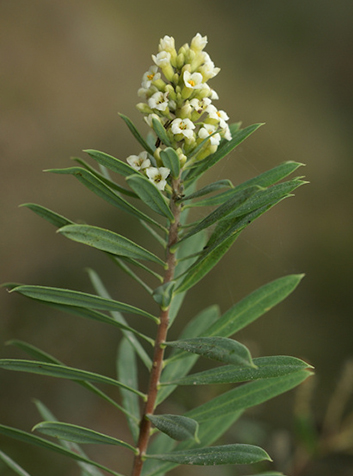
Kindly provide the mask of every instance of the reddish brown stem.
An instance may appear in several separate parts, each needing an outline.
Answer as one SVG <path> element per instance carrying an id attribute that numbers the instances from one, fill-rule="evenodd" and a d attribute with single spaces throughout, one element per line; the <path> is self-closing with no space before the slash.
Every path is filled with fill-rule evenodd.
<path id="1" fill-rule="evenodd" d="M 132 476 L 140 476 L 143 464 L 143 457 L 147 450 L 150 436 L 151 423 L 145 416 L 154 413 L 158 391 L 158 385 L 162 370 L 163 364 L 164 349 L 161 345 L 166 341 L 169 322 L 169 308 L 165 310 L 161 310 L 160 317 L 160 323 L 158 326 L 154 349 L 153 363 L 150 375 L 149 385 L 146 403 L 140 425 L 140 430 L 137 448 L 139 452 L 135 458 L 132 472 Z M 166 262 L 167 266 L 164 278 L 164 284 L 173 280 L 176 262 L 175 255 L 169 250 L 178 240 L 178 231 L 180 216 L 180 207 L 177 203 L 177 198 L 180 193 L 180 179 L 176 179 L 172 181 L 173 195 L 170 204 L 174 219 L 169 228 Z"/>

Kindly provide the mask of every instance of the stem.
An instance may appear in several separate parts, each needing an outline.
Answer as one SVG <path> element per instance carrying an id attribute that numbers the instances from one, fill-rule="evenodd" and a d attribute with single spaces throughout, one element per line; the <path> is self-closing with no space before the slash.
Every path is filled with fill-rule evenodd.
<path id="1" fill-rule="evenodd" d="M 143 415 L 140 424 L 140 432 L 137 447 L 138 451 L 133 464 L 132 476 L 140 476 L 143 464 L 143 458 L 147 450 L 150 437 L 151 423 L 145 415 L 154 413 L 158 390 L 158 386 L 163 366 L 164 348 L 160 345 L 166 342 L 169 322 L 169 307 L 165 310 L 161 310 L 160 317 L 160 323 L 157 330 L 154 349 L 153 364 L 150 375 L 148 393 Z M 180 177 L 177 179 L 173 179 L 172 182 L 173 195 L 170 202 L 170 206 L 175 221 L 170 224 L 169 231 L 166 260 L 167 268 L 164 277 L 163 283 L 167 283 L 173 280 L 176 264 L 175 252 L 171 252 L 171 247 L 177 243 L 178 239 L 178 232 L 181 208 L 177 201 L 181 191 Z"/>

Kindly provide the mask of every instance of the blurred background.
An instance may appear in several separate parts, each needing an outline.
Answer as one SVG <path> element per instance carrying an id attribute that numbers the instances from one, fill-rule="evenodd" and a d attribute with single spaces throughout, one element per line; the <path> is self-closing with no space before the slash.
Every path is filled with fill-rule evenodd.
<path id="1" fill-rule="evenodd" d="M 235 185 L 290 159 L 307 165 L 299 170 L 311 182 L 296 191 L 296 197 L 282 202 L 244 232 L 225 258 L 190 294 L 174 333 L 206 305 L 218 303 L 223 311 L 264 283 L 290 273 L 306 273 L 306 277 L 292 296 L 238 336 L 257 355 L 286 354 L 303 358 L 316 367 L 314 402 L 315 419 L 319 425 L 345 362 L 353 357 L 352 282 L 353 251 L 352 189 L 353 35 L 353 4 L 351 0 L 299 0 L 292 2 L 277 0 L 195 0 L 191 2 L 100 0 L 0 0 L 0 155 L 1 159 L 0 200 L 0 281 L 66 287 L 92 293 L 85 267 L 97 269 L 114 298 L 144 307 L 144 294 L 99 253 L 57 236 L 53 227 L 19 204 L 30 202 L 39 203 L 69 218 L 114 229 L 149 245 L 132 219 L 96 198 L 72 177 L 41 172 L 46 169 L 70 167 L 72 156 L 86 157 L 82 149 L 99 149 L 122 159 L 141 150 L 117 114 L 122 111 L 144 132 L 148 132 L 135 106 L 142 76 L 152 63 L 151 54 L 157 53 L 160 36 L 173 35 L 179 48 L 198 32 L 208 36 L 207 52 L 222 72 L 210 82 L 221 98 L 216 106 L 227 111 L 232 122 L 242 121 L 244 126 L 257 122 L 267 123 L 218 166 L 211 179 L 230 178 Z M 49 352 L 67 364 L 115 376 L 114 360 L 120 335 L 97 324 L 62 315 L 3 289 L 0 294 L 1 316 L 1 357 L 27 357 L 6 343 L 10 338 L 22 339 Z M 39 399 L 49 406 L 59 419 L 105 431 L 122 439 L 127 431 L 125 422 L 73 383 L 2 371 L 0 375 L 0 422 L 27 430 L 40 420 L 32 399 Z M 78 469 L 64 458 L 2 438 L 1 448 L 20 462 L 32 475 L 79 475 Z M 275 439 L 281 434 L 285 440 L 293 428 L 294 391 L 252 411 L 247 418 L 260 421 Z M 317 461 L 308 474 L 353 476 L 353 461 L 348 454 Z M 130 466 L 129 454 L 116 458 L 109 448 L 92 449 L 90 455 L 124 473 Z M 206 396 L 202 387 L 191 398 L 187 387 L 177 393 L 169 409 L 181 412 Z M 176 475 L 243 474 L 228 466 L 213 470 L 182 467 L 172 473 Z M 0 466 L 0 475 L 11 475 L 10 470 Z"/>

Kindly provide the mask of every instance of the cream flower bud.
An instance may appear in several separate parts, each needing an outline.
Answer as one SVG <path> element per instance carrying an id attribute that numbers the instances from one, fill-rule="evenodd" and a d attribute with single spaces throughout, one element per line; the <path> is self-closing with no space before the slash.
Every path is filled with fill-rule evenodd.
<path id="1" fill-rule="evenodd" d="M 202 37 L 200 33 L 197 33 L 191 42 L 190 48 L 196 52 L 198 52 L 204 49 L 208 41 L 207 38 L 207 36 Z"/>
<path id="2" fill-rule="evenodd" d="M 170 53 L 174 50 L 175 50 L 175 42 L 174 38 L 166 35 L 164 38 L 160 39 L 159 47 L 159 51 L 166 51 Z"/>
<path id="3" fill-rule="evenodd" d="M 169 52 L 165 51 L 161 51 L 156 55 L 152 55 L 152 58 L 155 63 L 157 66 L 162 68 L 169 65 L 171 56 Z"/>

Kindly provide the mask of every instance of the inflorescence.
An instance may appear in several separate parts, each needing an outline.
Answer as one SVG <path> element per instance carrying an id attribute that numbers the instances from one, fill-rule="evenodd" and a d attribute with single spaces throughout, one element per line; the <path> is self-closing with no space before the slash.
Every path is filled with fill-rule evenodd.
<path id="1" fill-rule="evenodd" d="M 153 119 L 158 120 L 164 128 L 169 140 L 179 157 L 181 168 L 188 165 L 188 157 L 193 154 L 192 162 L 203 159 L 216 151 L 222 139 L 231 140 L 231 134 L 227 123 L 228 117 L 225 111 L 219 110 L 211 103 L 219 98 L 217 94 L 206 82 L 217 75 L 221 68 L 216 67 L 208 54 L 204 50 L 207 43 L 207 36 L 202 37 L 198 32 L 192 40 L 190 46 L 186 44 L 176 51 L 173 37 L 166 36 L 160 40 L 158 55 L 151 55 L 154 63 L 143 76 L 141 87 L 138 91 L 138 96 L 144 100 L 136 106 L 144 114 L 146 123 L 153 129 Z M 127 162 L 136 170 L 146 175 L 156 186 L 160 190 L 165 190 L 170 170 L 164 167 L 160 158 L 161 145 L 158 141 L 153 159 L 145 150 L 138 155 L 132 155 L 127 158 Z M 195 154 L 191 153 L 203 142 L 203 146 Z"/>

